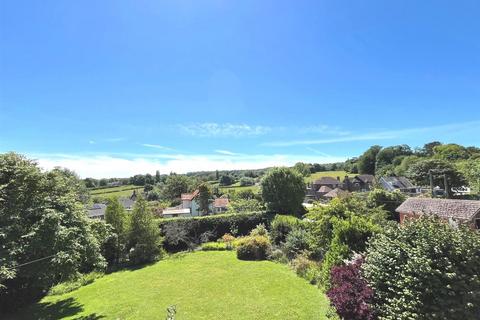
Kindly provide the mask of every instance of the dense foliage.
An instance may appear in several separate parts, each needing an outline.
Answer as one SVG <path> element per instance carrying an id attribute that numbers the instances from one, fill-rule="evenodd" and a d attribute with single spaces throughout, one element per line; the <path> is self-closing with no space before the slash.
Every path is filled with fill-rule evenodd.
<path id="1" fill-rule="evenodd" d="M 237 248 L 237 258 L 243 260 L 265 260 L 268 256 L 271 251 L 271 246 L 269 238 L 267 236 L 259 235 L 252 235 L 247 237 L 240 242 Z"/>
<path id="2" fill-rule="evenodd" d="M 371 240 L 367 251 L 365 264 L 363 265 L 364 275 L 370 286 L 374 291 L 374 306 L 381 319 L 460 319 L 471 320 L 478 319 L 480 314 L 480 235 L 474 231 L 463 227 L 455 228 L 444 222 L 426 218 L 408 222 L 402 226 L 393 226 L 386 228 L 384 232 L 375 234 Z"/>
<path id="3" fill-rule="evenodd" d="M 3 309 L 17 306 L 37 296 L 56 283 L 73 277 L 82 272 L 105 267 L 105 262 L 100 252 L 101 243 L 95 236 L 85 212 L 84 200 L 86 201 L 83 184 L 74 174 L 66 170 L 56 169 L 49 172 L 42 172 L 35 162 L 14 153 L 0 154 L 0 287 L 2 297 L 0 307 Z"/>
<path id="4" fill-rule="evenodd" d="M 258 225 L 263 223 L 267 226 L 273 217 L 263 212 L 255 212 L 257 213 L 239 214 L 225 214 L 209 216 L 189 218 L 180 218 L 164 219 L 160 221 L 160 227 L 164 236 L 164 247 L 169 251 L 175 251 L 192 248 L 208 236 L 208 241 L 218 239 L 227 233 L 238 235 L 246 235 Z"/>
<path id="5" fill-rule="evenodd" d="M 369 286 L 361 274 L 361 267 L 363 262 L 363 258 L 358 258 L 345 265 L 334 267 L 331 271 L 331 287 L 327 294 L 332 304 L 335 308 L 337 312 L 342 319 L 357 320 L 371 320 L 375 319 L 374 312 L 371 306 L 374 292 Z"/>
<path id="6" fill-rule="evenodd" d="M 298 215 L 302 213 L 302 205 L 305 195 L 305 184 L 302 175 L 295 170 L 283 167 L 271 169 L 263 178 L 262 181 L 262 196 L 266 204 L 268 210 L 272 212 Z"/>

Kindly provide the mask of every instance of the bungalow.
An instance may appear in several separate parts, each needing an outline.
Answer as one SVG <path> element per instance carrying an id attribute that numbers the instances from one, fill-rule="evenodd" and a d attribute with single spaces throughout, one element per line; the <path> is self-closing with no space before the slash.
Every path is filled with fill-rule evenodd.
<path id="1" fill-rule="evenodd" d="M 389 177 L 382 177 L 379 179 L 379 183 L 382 188 L 388 191 L 392 192 L 398 190 L 403 193 L 414 195 L 421 193 L 421 189 L 413 185 L 408 179 L 404 177 L 399 177 L 391 176 Z"/>
<path id="2" fill-rule="evenodd" d="M 427 215 L 436 216 L 452 223 L 458 223 L 467 224 L 476 229 L 480 229 L 480 201 L 474 200 L 439 199 L 425 198 L 409 198 L 396 209 L 400 216 L 400 223 L 403 223 L 407 219 L 416 218 L 423 215 Z"/>

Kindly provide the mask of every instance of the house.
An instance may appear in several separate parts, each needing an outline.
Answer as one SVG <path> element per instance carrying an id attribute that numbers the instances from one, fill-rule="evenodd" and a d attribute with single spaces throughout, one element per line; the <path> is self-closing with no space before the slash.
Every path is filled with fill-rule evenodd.
<path id="1" fill-rule="evenodd" d="M 227 198 L 217 198 L 214 200 L 213 207 L 213 213 L 216 214 L 222 213 L 227 211 L 227 208 L 229 203 L 229 199 Z"/>
<path id="2" fill-rule="evenodd" d="M 333 190 L 333 189 L 338 188 L 343 188 L 343 184 L 340 180 L 340 177 L 337 177 L 337 179 L 330 177 L 321 177 L 321 178 L 314 181 L 313 183 L 313 187 L 317 192 L 322 186 L 326 186 Z"/>
<path id="3" fill-rule="evenodd" d="M 423 215 L 436 216 L 444 220 L 454 223 L 464 223 L 469 225 L 473 228 L 480 229 L 480 201 L 474 200 L 441 199 L 430 198 L 409 198 L 396 209 L 400 216 L 400 223 L 403 223 L 407 219 L 416 218 Z"/>
<path id="4" fill-rule="evenodd" d="M 420 188 L 413 185 L 407 178 L 403 177 L 398 177 L 392 176 L 390 177 L 381 177 L 379 180 L 379 185 L 384 189 L 391 192 L 398 190 L 403 193 L 405 193 L 413 195 L 419 194 L 422 190 Z"/>
<path id="5" fill-rule="evenodd" d="M 107 205 L 104 203 L 94 203 L 87 211 L 88 217 L 94 219 L 101 219 L 101 220 L 105 219 L 105 213 Z M 128 212 L 132 210 L 135 203 L 136 197 L 135 191 L 130 198 L 120 198 L 119 201 L 122 206 Z"/>
<path id="6" fill-rule="evenodd" d="M 200 205 L 198 199 L 199 194 L 199 190 L 196 190 L 192 193 L 185 193 L 181 194 L 181 203 L 179 206 L 167 208 L 163 210 L 162 215 L 165 217 L 191 217 L 203 215 L 200 211 Z M 211 203 L 209 205 L 208 213 L 211 213 L 213 211 L 213 207 Z"/>
<path id="7" fill-rule="evenodd" d="M 375 181 L 375 177 L 373 175 L 365 174 L 361 174 L 363 175 L 358 175 L 352 178 L 347 176 L 346 175 L 343 181 L 344 189 L 349 191 L 352 192 L 364 192 L 372 190 Z"/>
<path id="8" fill-rule="evenodd" d="M 105 218 L 105 214 L 107 205 L 103 203 L 94 203 L 91 208 L 88 209 L 88 217 L 92 219 L 97 219 L 104 220 Z"/>
<path id="9" fill-rule="evenodd" d="M 343 190 L 344 189 L 336 188 L 332 190 L 324 195 L 323 196 L 324 198 L 331 199 L 336 198 L 340 196 L 344 196 L 348 194 L 348 192 Z"/>

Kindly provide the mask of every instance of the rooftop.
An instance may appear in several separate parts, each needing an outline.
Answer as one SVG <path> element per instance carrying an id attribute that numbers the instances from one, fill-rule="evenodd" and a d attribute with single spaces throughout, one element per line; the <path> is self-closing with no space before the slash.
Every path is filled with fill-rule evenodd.
<path id="1" fill-rule="evenodd" d="M 409 198 L 395 210 L 400 213 L 408 213 L 419 214 L 435 215 L 441 218 L 455 218 L 468 221 L 473 219 L 476 214 L 480 213 L 480 201 L 472 200 L 439 199 L 423 198 Z"/>

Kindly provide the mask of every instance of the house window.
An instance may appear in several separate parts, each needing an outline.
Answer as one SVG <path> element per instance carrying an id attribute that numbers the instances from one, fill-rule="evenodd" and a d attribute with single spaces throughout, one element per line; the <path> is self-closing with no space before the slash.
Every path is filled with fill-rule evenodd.
<path id="1" fill-rule="evenodd" d="M 475 220 L 475 225 L 476 229 L 479 229 L 480 231 L 480 218 Z"/>

